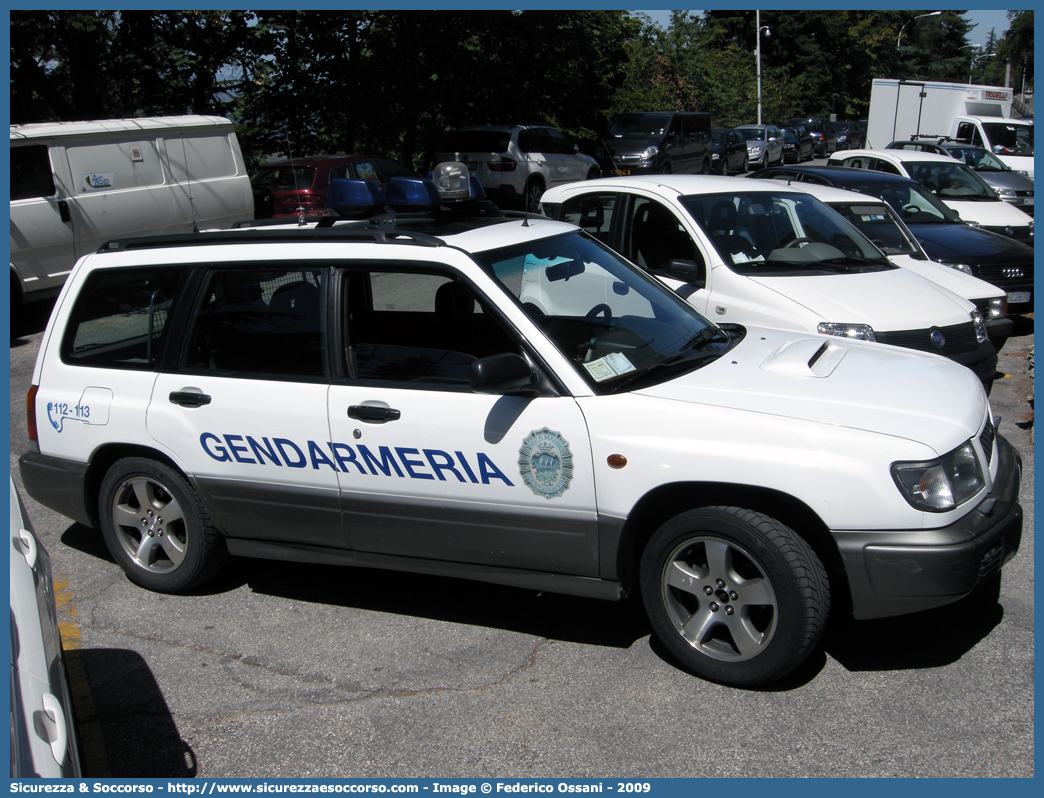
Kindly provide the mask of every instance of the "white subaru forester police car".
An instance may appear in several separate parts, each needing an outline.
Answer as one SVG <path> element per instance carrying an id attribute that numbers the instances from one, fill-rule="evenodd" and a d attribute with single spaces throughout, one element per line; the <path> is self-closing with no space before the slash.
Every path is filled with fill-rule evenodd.
<path id="1" fill-rule="evenodd" d="M 442 205 L 432 182 L 394 179 L 386 190 L 347 181 L 330 198 L 346 212 L 362 203 L 361 219 L 115 242 L 81 259 L 67 281 L 42 340 L 27 404 L 32 449 L 19 460 L 24 483 L 33 498 L 79 522 L 98 526 L 116 560 L 134 582 L 156 591 L 183 593 L 212 576 L 229 554 L 431 573 L 608 599 L 640 592 L 655 632 L 685 667 L 710 680 L 754 685 L 781 678 L 805 659 L 822 635 L 832 599 L 860 619 L 896 615 L 953 602 L 999 572 L 1020 546 L 1019 457 L 996 430 L 984 389 L 971 371 L 943 357 L 841 338 L 711 323 L 664 286 L 574 226 L 535 216 L 505 216 L 472 200 Z M 396 215 L 378 206 L 416 208 L 435 207 Z M 435 175 L 447 186 L 453 166 Z"/>

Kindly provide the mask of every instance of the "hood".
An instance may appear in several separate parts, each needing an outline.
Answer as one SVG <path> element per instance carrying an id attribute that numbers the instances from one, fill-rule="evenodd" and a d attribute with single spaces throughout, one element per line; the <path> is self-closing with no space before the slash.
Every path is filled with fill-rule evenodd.
<path id="1" fill-rule="evenodd" d="M 983 264 L 1003 263 L 1032 264 L 1034 248 L 999 234 L 958 223 L 937 223 L 908 225 L 930 258 L 935 261 Z"/>
<path id="2" fill-rule="evenodd" d="M 962 201 L 947 197 L 939 197 L 943 203 L 958 213 L 963 221 L 973 221 L 985 226 L 996 227 L 1010 226 L 1015 228 L 1024 227 L 1034 221 L 1028 215 L 1011 204 L 999 199 L 986 201 Z"/>
<path id="3" fill-rule="evenodd" d="M 955 294 L 971 301 L 1002 296 L 1004 292 L 990 283 L 958 270 L 930 260 L 919 260 L 907 255 L 890 255 L 889 259 L 896 264 L 917 274 L 932 282 L 942 286 Z"/>
<path id="4" fill-rule="evenodd" d="M 1025 175 L 1015 171 L 983 170 L 976 170 L 977 174 L 992 187 L 1001 187 L 1019 191 L 1034 192 L 1034 181 Z"/>
<path id="5" fill-rule="evenodd" d="M 878 331 L 896 331 L 957 324 L 968 322 L 972 308 L 960 297 L 910 271 L 898 268 L 867 273 L 799 276 L 752 276 L 748 279 L 801 305 L 826 322 L 868 324 Z"/>
<path id="6" fill-rule="evenodd" d="M 632 155 L 639 155 L 650 146 L 661 146 L 661 141 L 663 137 L 653 136 L 655 137 L 626 137 L 607 139 L 603 142 L 607 150 L 613 155 L 627 156 Z"/>
<path id="7" fill-rule="evenodd" d="M 922 443 L 943 455 L 977 433 L 987 411 L 987 400 L 979 380 L 971 370 L 945 358 L 884 345 L 822 336 L 809 336 L 762 328 L 748 328 L 745 340 L 714 363 L 670 381 L 641 389 L 638 393 L 663 399 L 725 407 L 894 436 Z"/>

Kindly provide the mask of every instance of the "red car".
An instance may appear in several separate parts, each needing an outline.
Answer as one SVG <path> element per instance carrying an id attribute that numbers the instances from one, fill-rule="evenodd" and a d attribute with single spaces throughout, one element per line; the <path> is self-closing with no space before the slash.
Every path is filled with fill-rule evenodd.
<path id="1" fill-rule="evenodd" d="M 259 169 L 251 178 L 254 200 L 254 218 L 265 218 L 297 215 L 302 209 L 306 212 L 325 208 L 328 187 L 331 179 L 363 179 L 376 180 L 383 185 L 392 176 L 417 176 L 407 167 L 391 159 L 360 154 L 308 156 L 269 163 Z"/>

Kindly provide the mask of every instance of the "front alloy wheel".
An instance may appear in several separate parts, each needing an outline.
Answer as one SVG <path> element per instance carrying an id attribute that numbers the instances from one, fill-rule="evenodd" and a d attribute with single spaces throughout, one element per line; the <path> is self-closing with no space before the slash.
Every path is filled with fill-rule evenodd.
<path id="1" fill-rule="evenodd" d="M 733 685 L 756 685 L 779 679 L 797 667 L 819 642 L 829 609 L 829 592 L 825 570 L 812 549 L 788 527 L 765 515 L 736 507 L 712 507 L 686 512 L 665 523 L 651 538 L 641 560 L 640 581 L 645 608 L 658 638 L 685 666 L 706 679 Z"/>

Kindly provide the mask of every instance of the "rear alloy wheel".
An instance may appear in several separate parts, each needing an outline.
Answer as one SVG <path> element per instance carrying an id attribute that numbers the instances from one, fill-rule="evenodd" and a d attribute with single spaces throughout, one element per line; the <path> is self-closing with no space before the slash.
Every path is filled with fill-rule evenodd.
<path id="1" fill-rule="evenodd" d="M 737 507 L 709 507 L 686 512 L 668 521 L 652 536 L 642 556 L 639 579 L 646 611 L 657 636 L 682 664 L 703 678 L 725 684 L 751 686 L 778 680 L 802 663 L 816 646 L 823 632 L 829 610 L 829 589 L 825 568 L 806 542 L 781 522 L 762 514 Z"/>
<path id="2" fill-rule="evenodd" d="M 145 458 L 132 457 L 119 460 L 105 473 L 100 492 L 99 513 L 104 539 L 113 557 L 133 582 L 148 589 L 165 593 L 183 593 L 206 581 L 220 568 L 227 556 L 223 541 L 212 525 L 205 508 L 183 476 L 164 464 Z"/>
<path id="3" fill-rule="evenodd" d="M 544 191 L 544 187 L 541 181 L 536 178 L 531 178 L 526 184 L 523 197 L 524 203 L 523 210 L 528 213 L 537 213 L 540 201 Z"/>

